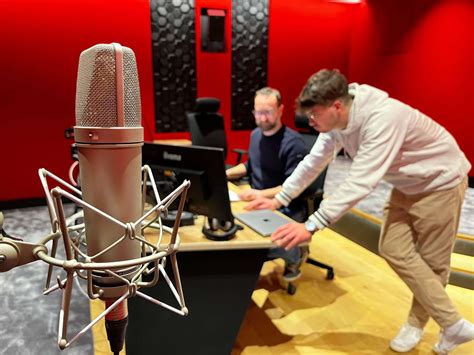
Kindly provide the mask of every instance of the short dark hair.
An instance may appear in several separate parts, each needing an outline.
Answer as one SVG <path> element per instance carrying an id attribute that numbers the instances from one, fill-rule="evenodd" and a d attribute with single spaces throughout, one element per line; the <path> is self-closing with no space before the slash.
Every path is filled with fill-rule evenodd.
<path id="1" fill-rule="evenodd" d="M 255 96 L 255 97 L 259 95 L 266 96 L 266 97 L 271 96 L 275 96 L 277 103 L 278 108 L 281 104 L 282 103 L 281 96 L 280 92 L 276 89 L 269 87 L 265 87 L 256 91 Z"/>
<path id="2" fill-rule="evenodd" d="M 330 70 L 326 69 L 322 69 L 311 76 L 306 83 L 296 101 L 296 107 L 298 111 L 303 112 L 317 105 L 328 106 L 338 99 L 342 99 L 346 103 L 350 97 L 348 90 L 348 83 L 346 77 L 336 69 Z"/>

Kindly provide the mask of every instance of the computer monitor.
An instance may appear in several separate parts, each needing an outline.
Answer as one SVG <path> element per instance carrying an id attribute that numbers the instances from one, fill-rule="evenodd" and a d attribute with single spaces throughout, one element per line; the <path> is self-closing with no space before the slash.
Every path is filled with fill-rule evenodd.
<path id="1" fill-rule="evenodd" d="M 143 147 L 143 164 L 149 165 L 153 172 L 155 179 L 159 182 L 165 180 L 171 183 L 175 183 L 176 187 L 186 179 L 191 182 L 186 201 L 185 209 L 196 214 L 208 216 L 208 225 L 202 232 L 211 239 L 220 240 L 226 240 L 231 238 L 235 232 L 234 218 L 231 211 L 225 168 L 224 153 L 222 148 L 198 146 L 185 146 L 145 143 Z"/>

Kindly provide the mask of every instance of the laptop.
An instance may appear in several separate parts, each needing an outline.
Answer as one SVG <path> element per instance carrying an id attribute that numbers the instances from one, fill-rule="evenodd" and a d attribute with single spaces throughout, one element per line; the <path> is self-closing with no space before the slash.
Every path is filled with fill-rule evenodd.
<path id="1" fill-rule="evenodd" d="M 256 210 L 234 214 L 237 219 L 264 237 L 268 237 L 279 227 L 292 221 L 288 219 L 271 210 L 265 209 L 267 210 Z"/>

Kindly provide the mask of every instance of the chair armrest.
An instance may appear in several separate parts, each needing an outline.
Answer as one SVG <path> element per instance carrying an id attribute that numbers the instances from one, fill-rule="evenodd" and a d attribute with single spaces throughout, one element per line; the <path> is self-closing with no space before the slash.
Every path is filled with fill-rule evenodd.
<path id="1" fill-rule="evenodd" d="M 236 165 L 240 164 L 242 160 L 243 155 L 248 154 L 248 152 L 247 150 L 234 148 L 234 149 L 231 150 L 237 154 Z"/>

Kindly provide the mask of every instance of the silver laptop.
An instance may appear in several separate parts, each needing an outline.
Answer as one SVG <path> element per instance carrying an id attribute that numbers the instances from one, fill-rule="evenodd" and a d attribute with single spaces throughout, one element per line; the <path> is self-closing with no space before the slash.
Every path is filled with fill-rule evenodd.
<path id="1" fill-rule="evenodd" d="M 255 210 L 252 211 L 234 214 L 237 219 L 255 231 L 265 237 L 269 236 L 279 227 L 292 221 L 288 219 L 271 210 Z"/>

